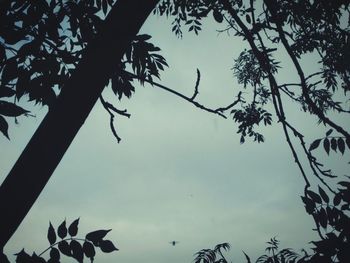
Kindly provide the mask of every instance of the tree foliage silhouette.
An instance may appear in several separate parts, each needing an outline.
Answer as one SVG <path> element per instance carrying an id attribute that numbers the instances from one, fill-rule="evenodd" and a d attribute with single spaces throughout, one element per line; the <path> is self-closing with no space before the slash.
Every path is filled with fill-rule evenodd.
<path id="1" fill-rule="evenodd" d="M 66 125 L 74 127 L 71 131 L 63 130 L 61 136 L 65 142 L 58 140 L 56 145 L 47 145 L 58 152 L 50 151 L 48 164 L 39 171 L 41 178 L 37 189 L 21 189 L 30 196 L 29 200 L 18 200 L 17 207 L 24 207 L 20 214 L 14 211 L 4 225 L 12 225 L 10 232 L 1 228 L 0 236 L 6 236 L 0 245 L 5 244 L 34 202 L 99 96 L 104 86 L 111 81 L 112 90 L 119 98 L 123 96 L 130 97 L 134 89 L 132 80 L 136 78 L 142 83 L 148 83 L 168 91 L 202 109 L 237 122 L 241 144 L 249 137 L 258 142 L 264 142 L 264 136 L 259 130 L 259 125 L 271 125 L 275 119 L 280 123 L 288 145 L 305 183 L 303 199 L 307 213 L 313 216 L 321 242 L 315 244 L 320 256 L 342 261 L 342 252 L 349 247 L 348 223 L 349 199 L 349 185 L 348 178 L 338 183 L 345 188 L 334 189 L 332 180 L 339 180 L 334 173 L 319 161 L 315 153 L 321 144 L 328 155 L 332 151 L 343 155 L 350 151 L 350 135 L 345 121 L 338 122 L 339 118 L 347 118 L 350 112 L 348 104 L 350 85 L 349 21 L 344 19 L 349 13 L 348 1 L 247 0 L 177 0 L 143 1 L 142 7 L 134 8 L 131 2 L 119 0 L 116 4 L 109 0 L 85 1 L 36 1 L 32 2 L 18 1 L 1 1 L 1 36 L 3 40 L 0 46 L 1 77 L 0 96 L 16 99 L 14 103 L 9 100 L 0 100 L 0 130 L 8 138 L 8 126 L 6 118 L 28 115 L 28 111 L 20 107 L 17 102 L 25 93 L 33 101 L 49 106 L 49 113 L 0 189 L 1 201 L 6 195 L 15 200 L 15 188 L 25 181 L 19 174 L 28 173 L 28 167 L 34 171 L 39 163 L 27 157 L 42 159 L 42 154 L 48 154 L 49 150 L 36 147 L 51 139 L 49 135 L 57 132 L 57 127 L 50 123 L 61 119 Z M 200 34 L 203 18 L 212 17 L 228 33 L 247 42 L 250 47 L 242 51 L 233 64 L 233 73 L 248 95 L 243 96 L 241 89 L 231 104 L 212 109 L 201 104 L 197 99 L 200 77 L 199 70 L 193 96 L 189 97 L 155 82 L 154 77 L 159 78 L 159 72 L 167 65 L 164 58 L 156 52 L 161 50 L 149 42 L 150 35 L 135 36 L 144 19 L 155 6 L 154 13 L 172 18 L 172 31 L 181 38 L 184 27 L 196 34 Z M 290 122 L 285 104 L 291 105 L 312 116 L 328 130 L 323 138 L 307 138 L 297 125 Z M 280 83 L 279 70 L 284 67 L 284 61 L 278 59 L 278 52 L 285 52 L 292 64 L 291 72 L 294 76 L 294 82 Z M 119 25 L 118 34 L 124 42 L 119 46 L 106 41 L 108 25 L 118 25 L 124 20 L 131 24 L 126 28 Z M 118 109 L 100 97 L 101 102 L 112 118 L 110 123 L 113 134 L 120 139 L 113 125 L 114 114 L 129 116 L 127 112 Z M 101 76 L 85 84 L 90 88 L 77 88 L 87 72 L 95 74 L 100 71 Z M 306 62 L 310 54 L 317 56 L 311 69 Z M 118 47 L 108 63 L 102 62 L 113 49 L 114 45 Z M 109 51 L 94 56 L 95 61 L 91 58 L 99 46 Z M 78 113 L 72 113 L 78 99 L 85 107 L 80 108 Z M 0 210 L 13 211 L 12 207 L 2 201 Z M 326 242 L 332 243 L 332 253 L 324 252 Z M 72 115 L 69 121 L 62 117 L 64 113 Z M 124 17 L 125 12 L 135 16 L 128 19 Z M 319 181 L 313 186 L 312 175 Z M 86 94 L 90 94 L 85 102 L 81 100 Z M 129 64 L 133 72 L 125 71 Z M 93 60 L 95 65 L 87 66 Z M 107 19 L 101 19 L 108 13 Z M 104 69 L 99 68 L 104 63 Z"/>
<path id="2" fill-rule="evenodd" d="M 308 256 L 306 255 L 303 257 L 291 249 L 289 248 L 284 249 L 280 250 L 279 247 L 279 241 L 275 237 L 270 239 L 267 243 L 268 245 L 265 250 L 267 254 L 262 255 L 257 258 L 256 263 L 294 263 L 298 262 L 300 263 Z M 224 243 L 216 245 L 214 249 L 203 249 L 196 253 L 195 252 L 195 256 L 194 263 L 227 263 L 233 261 L 228 261 L 223 252 L 225 251 L 229 251 L 231 247 L 229 243 Z M 243 251 L 243 252 L 248 263 L 252 262 L 249 256 Z"/>
<path id="3" fill-rule="evenodd" d="M 324 151 L 329 155 L 331 150 L 343 154 L 350 149 L 350 139 L 346 122 L 336 123 L 334 116 L 341 116 L 346 120 L 349 113 L 348 98 L 350 69 L 348 61 L 349 57 L 349 21 L 345 21 L 349 5 L 348 1 L 285 1 L 281 0 L 249 1 L 239 1 L 220 0 L 216 1 L 193 1 L 189 3 L 182 1 L 164 1 L 158 6 L 157 13 L 174 18 L 172 31 L 182 38 L 182 28 L 187 26 L 189 31 L 194 31 L 197 35 L 201 28 L 201 19 L 211 14 L 218 23 L 226 23 L 224 32 L 233 33 L 236 37 L 241 37 L 249 43 L 250 49 L 243 50 L 233 65 L 233 73 L 244 89 L 251 89 L 249 100 L 241 98 L 240 107 L 231 110 L 233 120 L 238 123 L 238 132 L 241 136 L 241 143 L 245 143 L 246 137 L 252 137 L 254 141 L 262 142 L 264 138 L 256 129 L 260 123 L 269 126 L 272 122 L 272 114 L 268 112 L 268 106 L 273 106 L 275 116 L 282 126 L 285 137 L 305 182 L 303 201 L 307 212 L 313 217 L 321 240 L 313 242 L 315 254 L 306 259 L 312 262 L 346 262 L 349 258 L 349 199 L 347 191 L 349 184 L 349 176 L 337 183 L 345 188 L 334 189 L 332 178 L 340 179 L 330 169 L 324 168 L 324 164 L 318 161 L 313 151 L 323 144 Z M 323 138 L 310 138 L 314 141 L 307 148 L 304 133 L 289 121 L 285 105 L 291 102 L 296 107 L 313 116 L 328 129 Z M 294 83 L 279 83 L 278 78 L 279 70 L 284 64 L 275 58 L 275 54 L 282 50 L 287 53 L 296 73 Z M 305 61 L 310 53 L 318 56 L 319 61 L 315 60 L 318 70 L 310 73 Z M 311 185 L 312 174 L 319 180 L 319 184 Z M 300 158 L 305 158 L 309 163 L 305 166 Z M 210 249 L 211 259 L 215 259 Z M 294 141 L 299 141 L 299 146 Z M 333 203 L 329 202 L 333 197 Z"/>
<path id="4" fill-rule="evenodd" d="M 2 46 L 1 69 L 1 88 L 6 87 L 15 91 L 16 99 L 26 92 L 33 100 L 49 105 L 50 109 L 34 135 L 0 188 L 0 210 L 5 211 L 0 228 L 0 248 L 4 246 L 25 216 L 42 190 L 95 103 L 104 87 L 116 71 L 121 60 L 144 21 L 155 6 L 157 1 L 130 1 L 120 0 L 111 7 L 112 1 L 25 1 L 1 1 L 2 22 L 1 26 Z M 157 69 L 162 62 L 161 57 L 150 56 L 152 61 L 137 61 L 141 67 L 146 64 L 148 71 L 142 72 L 147 79 L 153 74 L 157 75 Z M 95 15 L 101 8 L 103 13 L 109 12 L 105 20 L 98 20 Z M 3 102 L 1 115 L 10 115 L 3 109 L 14 104 Z M 60 86 L 61 90 L 56 101 L 53 92 L 55 86 Z M 7 125 L 2 116 L 2 129 L 7 135 Z M 158 50 L 150 44 L 145 44 L 149 52 Z M 146 39 L 139 39 L 138 43 L 146 43 Z M 73 71 L 72 67 L 77 60 L 79 61 Z M 68 28 L 61 26 L 60 23 L 68 24 Z M 126 83 L 123 92 L 128 92 Z M 76 45 L 83 47 L 80 51 Z M 23 73 L 18 76 L 17 71 Z"/>

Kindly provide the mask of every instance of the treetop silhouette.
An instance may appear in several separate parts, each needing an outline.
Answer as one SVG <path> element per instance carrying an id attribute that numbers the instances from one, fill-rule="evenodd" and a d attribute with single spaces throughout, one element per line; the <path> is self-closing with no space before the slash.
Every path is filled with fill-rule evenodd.
<path id="1" fill-rule="evenodd" d="M 10 200 L 14 202 L 0 202 L 0 211 L 6 211 L 4 223 L 0 228 L 1 248 L 5 245 L 40 193 L 98 98 L 111 117 L 110 126 L 115 137 L 121 141 L 113 124 L 115 113 L 129 117 L 127 112 L 119 109 L 104 99 L 100 94 L 107 83 L 120 100 L 124 96 L 130 98 L 135 89 L 132 82 L 135 78 L 143 84 L 148 83 L 168 91 L 202 109 L 232 120 L 238 124 L 237 132 L 242 144 L 249 138 L 258 142 L 264 142 L 264 136 L 259 130 L 259 125 L 269 126 L 276 120 L 281 126 L 285 138 L 305 183 L 303 200 L 307 212 L 315 219 L 315 228 L 322 240 L 314 243 L 320 260 L 336 259 L 340 262 L 349 255 L 345 252 L 349 247 L 348 214 L 349 210 L 348 177 L 343 180 L 317 158 L 321 144 L 327 156 L 332 152 L 343 155 L 349 153 L 350 147 L 349 127 L 346 122 L 338 121 L 349 117 L 350 66 L 349 22 L 344 19 L 349 13 L 349 1 L 312 1 L 272 0 L 257 1 L 227 0 L 208 0 L 114 1 L 110 0 L 68 1 L 1 1 L 0 11 L 1 23 L 0 67 L 1 75 L 0 96 L 5 99 L 0 99 L 0 129 L 4 136 L 9 137 L 7 118 L 31 114 L 20 106 L 19 99 L 27 94 L 30 101 L 49 106 L 49 112 L 0 188 L 0 200 Z M 203 19 L 212 18 L 228 33 L 247 42 L 250 47 L 240 52 L 239 58 L 233 58 L 233 75 L 242 86 L 230 104 L 211 109 L 198 101 L 201 74 L 197 70 L 197 79 L 192 96 L 187 96 L 156 82 L 167 63 L 163 56 L 159 54 L 160 48 L 150 43 L 151 35 L 136 35 L 139 29 L 151 11 L 155 14 L 172 18 L 172 30 L 179 38 L 183 37 L 183 28 L 200 35 Z M 290 121 L 286 105 L 293 105 L 294 109 L 303 111 L 325 127 L 325 135 L 321 138 L 307 138 L 297 124 Z M 292 65 L 293 82 L 284 82 L 279 77 L 279 72 L 286 62 L 277 56 L 283 51 Z M 316 57 L 311 68 L 308 61 L 310 53 Z M 35 178 L 26 175 L 37 174 Z M 318 180 L 313 184 L 312 177 Z"/>

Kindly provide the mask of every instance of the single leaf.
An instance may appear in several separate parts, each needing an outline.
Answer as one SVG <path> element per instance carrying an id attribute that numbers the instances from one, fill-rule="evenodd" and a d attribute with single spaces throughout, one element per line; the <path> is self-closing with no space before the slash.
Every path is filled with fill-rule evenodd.
<path id="1" fill-rule="evenodd" d="M 229 251 L 231 246 L 230 245 L 229 243 L 220 243 L 222 244 L 217 244 L 214 249 L 214 251 L 221 251 L 219 250 L 223 249 L 227 251 Z"/>
<path id="2" fill-rule="evenodd" d="M 2 45 L 0 45 L 0 62 L 4 62 L 2 61 L 6 60 L 6 54 L 5 47 Z"/>
<path id="3" fill-rule="evenodd" d="M 11 117 L 16 117 L 29 112 L 29 111 L 26 110 L 18 106 L 13 103 L 12 103 L 5 101 L 0 101 L 0 114 Z"/>
<path id="4" fill-rule="evenodd" d="M 340 204 L 341 200 L 341 194 L 338 193 L 337 195 L 336 193 L 333 199 L 333 204 L 334 206 L 338 206 Z"/>
<path id="5" fill-rule="evenodd" d="M 313 201 L 317 203 L 322 204 L 322 200 L 320 196 L 316 193 L 310 190 L 307 190 L 307 193 Z"/>
<path id="6" fill-rule="evenodd" d="M 60 253 L 58 249 L 54 247 L 52 247 L 50 251 L 50 258 L 55 261 L 59 261 L 60 257 Z"/>
<path id="7" fill-rule="evenodd" d="M 61 239 L 65 238 L 67 235 L 66 220 L 64 220 L 59 226 L 57 231 L 58 235 Z"/>
<path id="8" fill-rule="evenodd" d="M 349 204 L 345 204 L 341 206 L 341 210 L 350 210 L 350 208 Z"/>
<path id="9" fill-rule="evenodd" d="M 88 233 L 85 238 L 88 240 L 92 241 L 95 246 L 98 246 L 99 242 L 102 241 L 102 240 L 111 229 L 107 230 L 99 230 Z"/>
<path id="10" fill-rule="evenodd" d="M 151 36 L 147 34 L 139 34 L 141 35 L 137 35 L 136 38 L 137 40 L 141 41 L 145 41 L 151 39 Z"/>
<path id="11" fill-rule="evenodd" d="M 221 23 L 223 22 L 223 15 L 216 9 L 214 9 L 213 12 L 213 16 L 216 21 L 216 22 Z"/>
<path id="12" fill-rule="evenodd" d="M 93 259 L 93 258 L 95 255 L 96 254 L 93 244 L 87 241 L 86 240 L 83 244 L 83 251 L 86 257 Z"/>
<path id="13" fill-rule="evenodd" d="M 329 206 L 327 206 L 326 209 L 326 211 L 328 219 L 330 225 L 333 225 L 337 216 L 336 213 L 333 212 L 337 209 L 336 208 L 332 208 Z"/>
<path id="14" fill-rule="evenodd" d="M 327 223 L 328 221 L 326 212 L 324 208 L 321 208 L 319 211 L 318 216 L 319 222 L 322 227 L 325 228 L 327 227 Z"/>
<path id="15" fill-rule="evenodd" d="M 76 259 L 79 263 L 82 263 L 83 261 L 84 254 L 83 253 L 83 249 L 81 245 L 78 241 L 74 240 L 73 239 L 70 243 L 70 248 L 72 253 L 72 257 Z"/>
<path id="16" fill-rule="evenodd" d="M 251 263 L 251 261 L 248 255 L 243 251 L 242 251 L 244 254 L 247 260 L 247 263 Z"/>
<path id="17" fill-rule="evenodd" d="M 37 255 L 36 254 L 34 251 L 31 257 L 31 261 L 29 262 L 42 263 L 46 263 L 45 259 Z"/>
<path id="18" fill-rule="evenodd" d="M 336 152 L 337 150 L 337 139 L 333 138 L 331 140 L 331 149 Z"/>
<path id="19" fill-rule="evenodd" d="M 102 9 L 104 14 L 106 15 L 108 7 L 108 3 L 107 0 L 102 0 Z"/>
<path id="20" fill-rule="evenodd" d="M 247 13 L 246 16 L 246 20 L 250 25 L 251 23 L 251 19 L 249 15 Z"/>
<path id="21" fill-rule="evenodd" d="M 305 205 L 305 209 L 308 214 L 313 214 L 314 210 L 316 206 L 314 201 L 306 196 L 301 196 L 301 198 L 302 200 Z"/>
<path id="22" fill-rule="evenodd" d="M 19 99 L 25 94 L 28 92 L 28 87 L 32 86 L 31 85 L 30 75 L 29 71 L 22 69 L 19 73 L 19 77 L 16 84 L 16 98 Z"/>
<path id="23" fill-rule="evenodd" d="M 344 138 L 338 138 L 337 142 L 339 151 L 343 154 L 344 154 L 345 150 L 345 143 L 343 139 Z"/>
<path id="24" fill-rule="evenodd" d="M 323 200 L 327 203 L 329 203 L 329 198 L 325 191 L 319 186 L 318 188 L 320 196 L 321 196 Z"/>
<path id="25" fill-rule="evenodd" d="M 29 254 L 26 253 L 24 249 L 23 248 L 20 252 L 15 254 L 16 258 L 16 262 L 31 262 L 31 258 Z"/>
<path id="26" fill-rule="evenodd" d="M 13 97 L 11 96 L 15 95 L 15 91 L 12 89 L 6 86 L 1 86 L 0 89 L 0 97 Z"/>
<path id="27" fill-rule="evenodd" d="M 50 244 L 51 245 L 55 243 L 56 239 L 56 235 L 55 230 L 51 223 L 51 221 L 49 225 L 47 237 Z"/>
<path id="28" fill-rule="evenodd" d="M 240 144 L 243 144 L 245 141 L 245 139 L 243 135 L 241 135 L 240 140 Z"/>
<path id="29" fill-rule="evenodd" d="M 1 78 L 3 84 L 6 84 L 11 80 L 15 79 L 17 76 L 17 61 L 14 59 L 9 59 L 3 70 Z"/>
<path id="30" fill-rule="evenodd" d="M 349 149 L 350 149 L 350 138 L 346 138 L 346 143 Z"/>
<path id="31" fill-rule="evenodd" d="M 329 129 L 326 133 L 326 136 L 329 136 L 333 131 L 333 129 Z"/>
<path id="32" fill-rule="evenodd" d="M 113 243 L 109 240 L 102 240 L 99 242 L 99 246 L 102 251 L 106 253 L 109 253 L 114 251 L 118 251 L 119 249 L 116 248 Z"/>
<path id="33" fill-rule="evenodd" d="M 323 146 L 327 154 L 329 155 L 330 147 L 330 143 L 328 139 L 329 138 L 325 138 L 323 142 Z"/>
<path id="34" fill-rule="evenodd" d="M 58 244 L 58 247 L 60 252 L 67 256 L 71 256 L 71 252 L 70 247 L 67 241 L 63 240 L 64 241 L 60 241 Z"/>
<path id="35" fill-rule="evenodd" d="M 75 220 L 70 224 L 70 225 L 68 229 L 68 232 L 71 237 L 72 235 L 72 237 L 77 235 L 78 230 L 79 218 Z"/>
<path id="36" fill-rule="evenodd" d="M 316 139 L 318 140 L 313 141 L 310 146 L 309 149 L 309 151 L 311 151 L 315 149 L 319 146 L 321 139 Z"/>
<path id="37" fill-rule="evenodd" d="M 350 189 L 350 182 L 342 181 L 340 182 L 338 182 L 338 184 L 345 187 L 346 188 Z"/>
<path id="38" fill-rule="evenodd" d="M 337 242 L 338 237 L 336 237 L 338 236 L 334 234 L 336 233 L 331 233 L 333 232 L 329 233 L 326 234 L 328 239 L 332 242 L 331 243 Z"/>
<path id="39" fill-rule="evenodd" d="M 6 120 L 3 116 L 0 115 L 0 130 L 7 139 L 9 139 L 8 130 L 8 124 Z"/>

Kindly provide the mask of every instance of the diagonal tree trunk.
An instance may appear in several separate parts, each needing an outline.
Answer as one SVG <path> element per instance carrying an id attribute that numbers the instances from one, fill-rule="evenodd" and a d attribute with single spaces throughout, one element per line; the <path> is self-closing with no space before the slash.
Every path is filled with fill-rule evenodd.
<path id="1" fill-rule="evenodd" d="M 103 29 L 97 38 L 90 43 L 77 68 L 70 79 L 64 86 L 55 106 L 48 113 L 24 150 L 0 188 L 0 211 L 1 215 L 0 234 L 0 252 L 14 233 L 36 200 L 46 184 L 93 107 L 107 82 L 115 66 L 121 59 L 126 49 L 156 4 L 159 0 L 118 0 L 105 20 Z"/>

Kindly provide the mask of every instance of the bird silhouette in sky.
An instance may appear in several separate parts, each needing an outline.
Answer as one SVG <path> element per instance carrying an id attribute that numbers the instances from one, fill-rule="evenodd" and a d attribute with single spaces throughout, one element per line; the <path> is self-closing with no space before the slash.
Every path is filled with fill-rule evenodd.
<path id="1" fill-rule="evenodd" d="M 170 241 L 169 243 L 173 246 L 174 246 L 178 243 L 180 242 L 178 241 Z"/>

